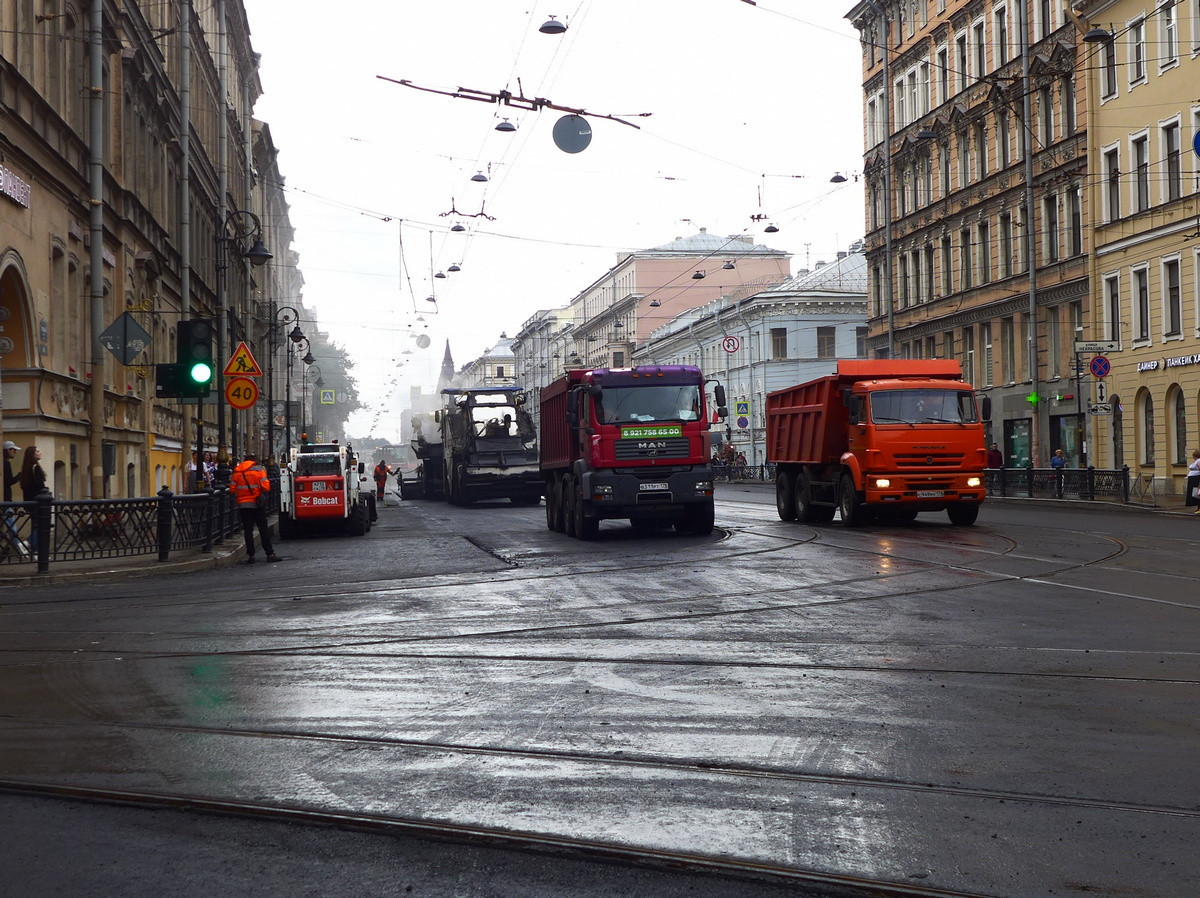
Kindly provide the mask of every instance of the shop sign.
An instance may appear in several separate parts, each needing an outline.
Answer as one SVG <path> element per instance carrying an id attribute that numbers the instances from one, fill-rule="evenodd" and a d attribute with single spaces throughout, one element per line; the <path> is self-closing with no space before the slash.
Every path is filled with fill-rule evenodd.
<path id="1" fill-rule="evenodd" d="M 30 184 L 22 180 L 4 166 L 0 164 L 0 192 L 7 196 L 20 205 L 27 208 L 30 206 L 31 189 Z"/>
<path id="2" fill-rule="evenodd" d="M 1157 370 L 1160 366 L 1160 360 L 1152 360 L 1150 361 L 1145 361 L 1137 363 L 1137 372 L 1141 372 Z"/>
<path id="3" fill-rule="evenodd" d="M 1200 364 L 1200 354 L 1193 354 L 1184 356 L 1169 358 L 1165 358 L 1165 367 L 1168 368 Z"/>

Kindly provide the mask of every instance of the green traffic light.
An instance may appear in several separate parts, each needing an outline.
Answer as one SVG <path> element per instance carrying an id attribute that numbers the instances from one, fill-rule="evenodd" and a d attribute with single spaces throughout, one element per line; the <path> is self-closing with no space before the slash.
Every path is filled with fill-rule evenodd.
<path id="1" fill-rule="evenodd" d="M 209 383 L 212 377 L 213 370 L 211 366 L 204 362 L 195 362 L 189 370 L 189 375 L 192 382 L 198 384 L 205 384 Z"/>

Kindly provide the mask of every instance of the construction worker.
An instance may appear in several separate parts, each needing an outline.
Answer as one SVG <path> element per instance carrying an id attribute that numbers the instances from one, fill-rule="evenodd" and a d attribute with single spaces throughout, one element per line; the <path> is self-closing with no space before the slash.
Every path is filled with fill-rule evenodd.
<path id="1" fill-rule="evenodd" d="M 242 524 L 247 554 L 247 564 L 255 563 L 254 529 L 256 524 L 268 563 L 282 560 L 275 555 L 271 541 L 265 506 L 266 494 L 271 488 L 265 467 L 259 465 L 255 454 L 247 451 L 242 462 L 235 468 L 230 478 L 230 486 L 236 497 Z"/>
<path id="2" fill-rule="evenodd" d="M 374 469 L 373 474 L 377 492 L 377 499 L 382 500 L 385 494 L 387 479 L 390 469 L 384 457 Z"/>

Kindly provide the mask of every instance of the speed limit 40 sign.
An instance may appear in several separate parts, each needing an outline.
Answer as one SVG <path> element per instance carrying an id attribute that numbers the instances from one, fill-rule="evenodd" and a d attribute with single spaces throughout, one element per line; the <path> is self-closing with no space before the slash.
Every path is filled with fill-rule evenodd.
<path id="1" fill-rule="evenodd" d="M 230 407 L 240 410 L 246 409 L 255 404 L 259 396 L 259 388 L 254 380 L 244 377 L 231 378 L 226 384 L 225 391 L 225 398 Z"/>

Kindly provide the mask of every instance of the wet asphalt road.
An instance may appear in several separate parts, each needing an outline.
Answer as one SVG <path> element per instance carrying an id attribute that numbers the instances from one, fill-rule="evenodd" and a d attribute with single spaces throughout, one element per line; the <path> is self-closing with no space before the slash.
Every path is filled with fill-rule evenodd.
<path id="1" fill-rule="evenodd" d="M 721 494 L 714 536 L 640 535 L 612 522 L 588 545 L 546 531 L 541 509 L 416 503 L 386 509 L 367 537 L 306 539 L 281 545 L 288 562 L 93 585 L 0 592 L 0 780 L 30 789 L 217 809 L 296 809 L 306 822 L 344 818 L 402 836 L 380 849 L 377 834 L 328 833 L 346 858 L 373 857 L 382 866 L 326 866 L 330 881 L 314 877 L 309 827 L 293 822 L 265 839 L 260 863 L 226 886 L 293 873 L 300 894 L 356 893 L 340 875 L 371 883 L 361 894 L 674 894 L 772 893 L 766 883 L 677 877 L 668 864 L 715 863 L 821 889 L 892 884 L 918 894 L 1185 896 L 1200 893 L 1200 774 L 1196 763 L 1200 617 L 1195 541 L 1200 522 L 1190 517 L 988 504 L 975 528 L 952 528 L 942 515 L 922 515 L 915 525 L 859 528 L 780 523 L 769 491 L 730 486 Z M 140 880 L 221 856 L 221 845 L 252 845 L 266 823 L 228 820 L 224 842 L 186 813 L 113 808 L 95 851 L 111 853 L 110 875 L 137 859 Z M 12 795 L 0 807 L 4 844 L 22 846 L 8 889 L 98 868 L 72 835 L 97 807 Z M 565 860 L 508 848 L 507 838 L 644 861 L 641 867 L 582 864 L 564 880 Z M 376 877 L 401 857 L 425 859 L 409 882 Z M 469 839 L 434 851 L 412 833 Z M 128 850 L 129 839 L 163 861 L 149 866 Z M 129 832 L 180 834 L 153 843 Z M 256 893 L 285 891 L 274 878 Z"/>

